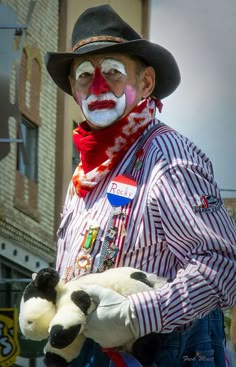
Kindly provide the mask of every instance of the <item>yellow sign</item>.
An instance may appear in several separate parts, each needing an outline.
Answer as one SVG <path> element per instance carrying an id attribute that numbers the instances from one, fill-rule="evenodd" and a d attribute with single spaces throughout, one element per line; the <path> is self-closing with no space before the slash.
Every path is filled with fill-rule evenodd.
<path id="1" fill-rule="evenodd" d="M 18 333 L 18 319 L 17 310 L 14 308 L 0 308 L 0 367 L 6 367 L 10 366 L 15 362 L 16 358 L 19 354 Z"/>

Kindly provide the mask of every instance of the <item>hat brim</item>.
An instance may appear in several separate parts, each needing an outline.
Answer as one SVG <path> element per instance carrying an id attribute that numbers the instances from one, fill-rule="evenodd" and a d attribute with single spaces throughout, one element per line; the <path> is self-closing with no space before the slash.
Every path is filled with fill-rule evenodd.
<path id="1" fill-rule="evenodd" d="M 178 66 L 172 54 L 167 50 L 161 46 L 143 39 L 140 39 L 131 41 L 119 43 L 105 43 L 100 42 L 96 44 L 92 43 L 85 45 L 74 52 L 61 53 L 53 52 L 49 52 L 46 54 L 45 61 L 48 72 L 58 87 L 68 94 L 72 95 L 69 79 L 70 70 L 73 60 L 80 56 L 85 54 L 112 53 L 123 53 L 139 57 L 148 65 L 150 65 L 154 68 L 156 75 L 155 87 L 152 95 L 159 99 L 162 99 L 170 95 L 178 86 L 180 82 L 180 74 Z"/>

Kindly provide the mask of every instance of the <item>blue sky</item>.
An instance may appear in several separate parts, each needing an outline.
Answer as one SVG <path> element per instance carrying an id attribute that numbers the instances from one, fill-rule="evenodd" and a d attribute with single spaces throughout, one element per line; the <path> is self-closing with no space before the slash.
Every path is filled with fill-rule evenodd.
<path id="1" fill-rule="evenodd" d="M 182 81 L 179 88 L 169 97 L 163 100 L 164 105 L 163 110 L 159 118 L 193 140 L 206 152 L 213 162 L 217 181 L 222 189 L 236 189 L 236 74 L 236 4 L 234 0 L 151 0 L 151 17 L 150 40 L 167 48 L 175 57 L 179 65 L 182 77 Z M 236 197 L 236 192 L 230 194 L 225 196 Z"/>

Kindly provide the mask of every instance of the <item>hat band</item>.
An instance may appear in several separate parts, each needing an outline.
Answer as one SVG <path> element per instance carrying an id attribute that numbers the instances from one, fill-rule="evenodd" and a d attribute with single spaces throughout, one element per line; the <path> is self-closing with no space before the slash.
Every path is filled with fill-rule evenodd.
<path id="1" fill-rule="evenodd" d="M 99 41 L 107 41 L 119 43 L 125 42 L 125 40 L 121 38 L 113 36 L 94 36 L 79 42 L 74 45 L 72 50 L 75 51 L 81 47 L 87 44 L 92 43 Z"/>

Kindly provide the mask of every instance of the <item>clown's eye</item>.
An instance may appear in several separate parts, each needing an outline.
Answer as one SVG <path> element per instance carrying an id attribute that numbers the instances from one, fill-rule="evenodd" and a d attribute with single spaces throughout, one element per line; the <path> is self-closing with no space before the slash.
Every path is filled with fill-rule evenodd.
<path id="1" fill-rule="evenodd" d="M 87 72 L 83 72 L 85 73 L 81 73 L 78 77 L 79 78 L 83 78 L 90 77 L 94 74 Z"/>
<path id="2" fill-rule="evenodd" d="M 85 84 L 91 81 L 94 75 L 94 68 L 92 64 L 90 62 L 86 61 L 84 62 L 83 62 L 76 68 L 75 73 L 75 79 L 80 82 L 78 83 Z"/>
<path id="3" fill-rule="evenodd" d="M 113 81 L 120 80 L 122 77 L 127 75 L 126 69 L 124 64 L 118 60 L 110 58 L 103 60 L 101 67 L 103 76 L 108 80 Z"/>
<path id="4" fill-rule="evenodd" d="M 113 80 L 117 80 L 121 78 L 123 74 L 119 70 L 115 69 L 111 69 L 107 71 L 103 71 L 103 74 L 106 79 Z"/>
<path id="5" fill-rule="evenodd" d="M 93 73 L 85 72 L 83 73 L 82 73 L 78 75 L 77 74 L 77 79 L 79 82 L 79 83 L 83 85 L 89 83 L 92 79 L 94 75 Z"/>

